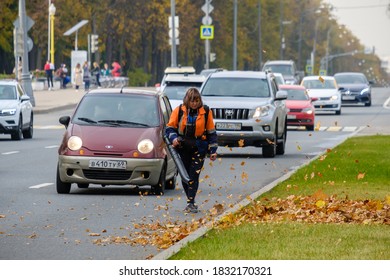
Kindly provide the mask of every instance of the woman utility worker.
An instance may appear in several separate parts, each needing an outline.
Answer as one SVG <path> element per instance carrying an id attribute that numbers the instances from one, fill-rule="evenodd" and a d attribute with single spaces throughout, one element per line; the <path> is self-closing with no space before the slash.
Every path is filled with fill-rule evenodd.
<path id="1" fill-rule="evenodd" d="M 183 104 L 176 107 L 172 113 L 166 129 L 166 135 L 172 144 L 177 150 L 180 155 L 189 176 L 192 181 L 188 184 L 182 180 L 182 184 L 187 198 L 187 205 L 184 212 L 198 213 L 198 208 L 195 203 L 195 199 L 199 185 L 199 178 L 206 154 L 210 153 L 210 160 L 213 161 L 217 158 L 217 137 L 212 114 L 207 106 L 203 106 L 200 93 L 197 88 L 189 88 L 187 91 L 183 100 Z"/>

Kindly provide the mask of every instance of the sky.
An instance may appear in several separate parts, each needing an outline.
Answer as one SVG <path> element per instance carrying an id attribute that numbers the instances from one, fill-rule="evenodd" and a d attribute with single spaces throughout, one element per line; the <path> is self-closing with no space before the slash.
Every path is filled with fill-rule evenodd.
<path id="1" fill-rule="evenodd" d="M 360 41 L 364 46 L 369 47 L 375 46 L 375 52 L 381 59 L 390 59 L 390 11 L 387 10 L 390 3 L 390 0 L 324 0 L 324 3 L 332 4 L 333 8 L 332 13 L 340 24 L 344 24 Z"/>

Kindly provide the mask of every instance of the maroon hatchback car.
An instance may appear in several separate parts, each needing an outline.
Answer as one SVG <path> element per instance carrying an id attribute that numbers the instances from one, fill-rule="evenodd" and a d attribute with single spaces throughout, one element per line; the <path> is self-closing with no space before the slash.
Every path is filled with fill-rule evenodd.
<path id="1" fill-rule="evenodd" d="M 165 189 L 171 189 L 175 188 L 177 173 L 176 167 L 163 139 L 165 126 L 168 121 L 172 110 L 167 97 L 157 92 L 132 89 L 128 88 L 116 89 L 100 89 L 92 90 L 84 95 L 72 116 L 64 116 L 59 120 L 66 128 L 59 151 L 56 186 L 58 193 L 69 193 L 74 182 L 80 188 L 87 188 L 91 184 L 108 185 L 151 186 L 152 193 L 163 194 Z"/>

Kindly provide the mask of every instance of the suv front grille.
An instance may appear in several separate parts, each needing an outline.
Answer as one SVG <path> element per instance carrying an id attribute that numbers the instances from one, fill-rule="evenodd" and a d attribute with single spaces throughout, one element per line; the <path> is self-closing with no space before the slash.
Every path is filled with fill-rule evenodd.
<path id="1" fill-rule="evenodd" d="M 244 120 L 249 118 L 249 109 L 222 109 L 214 108 L 212 109 L 213 113 L 213 117 L 216 119 L 220 119 L 237 120 Z"/>

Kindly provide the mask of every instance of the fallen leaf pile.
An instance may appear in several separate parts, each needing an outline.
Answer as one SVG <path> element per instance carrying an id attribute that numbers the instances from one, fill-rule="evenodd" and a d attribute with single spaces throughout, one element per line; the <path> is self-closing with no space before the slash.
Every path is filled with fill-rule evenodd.
<path id="1" fill-rule="evenodd" d="M 287 221 L 292 221 L 312 223 L 334 223 L 338 224 L 342 223 L 365 224 L 381 224 L 390 225 L 390 196 L 383 201 L 377 200 L 357 200 L 339 199 L 335 196 L 326 197 L 326 195 L 300 196 L 291 195 L 285 199 L 275 198 L 269 201 L 255 201 L 249 206 L 234 214 L 230 214 L 223 218 L 221 223 L 217 226 L 221 228 L 235 226 L 245 223 L 278 222 Z"/>
<path id="2" fill-rule="evenodd" d="M 372 224 L 381 224 L 390 225 L 390 195 L 384 201 L 376 200 L 358 200 L 340 199 L 335 196 L 328 196 L 320 191 L 310 196 L 299 196 L 291 195 L 285 199 L 275 198 L 263 201 L 254 201 L 248 206 L 235 213 L 228 214 L 218 222 L 213 223 L 216 228 L 226 228 L 240 225 L 244 223 L 254 223 L 291 221 L 313 223 L 335 223 Z M 133 246 L 139 245 L 144 246 L 150 245 L 155 246 L 160 249 L 166 249 L 178 242 L 211 220 L 210 217 L 201 219 L 183 222 L 182 221 L 168 222 L 157 222 L 149 224 L 134 224 L 134 228 L 139 231 L 129 233 L 129 236 L 111 236 L 94 240 L 93 243 L 98 245 L 119 244 L 125 244 Z M 217 204 L 210 210 L 209 214 L 214 217 L 222 213 L 223 205 Z"/>
<path id="3" fill-rule="evenodd" d="M 93 241 L 93 243 L 97 245 L 116 244 L 125 244 L 133 246 L 141 245 L 142 246 L 150 245 L 155 246 L 160 249 L 166 249 L 184 238 L 205 224 L 205 220 L 201 219 L 191 222 L 185 222 L 179 221 L 163 223 L 157 222 L 150 224 L 134 224 L 134 228 L 139 231 L 129 233 L 129 236 L 110 236 L 106 238 L 100 238 Z"/>

